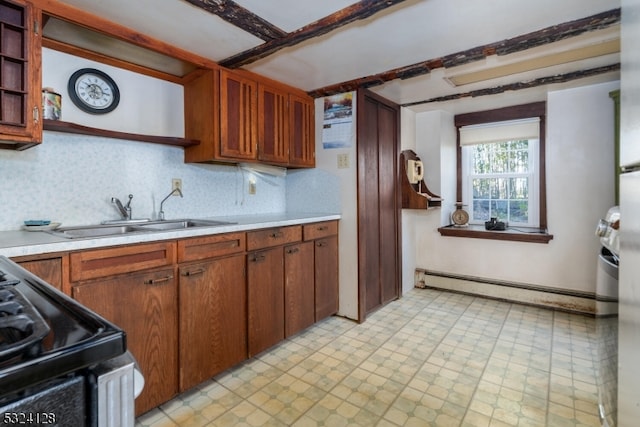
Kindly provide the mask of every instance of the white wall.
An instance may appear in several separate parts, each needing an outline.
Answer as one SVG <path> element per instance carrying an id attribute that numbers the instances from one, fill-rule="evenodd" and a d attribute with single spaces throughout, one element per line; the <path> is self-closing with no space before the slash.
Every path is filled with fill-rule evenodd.
<path id="1" fill-rule="evenodd" d="M 554 237 L 548 244 L 541 244 L 448 237 L 440 236 L 436 228 L 447 223 L 455 199 L 455 156 L 450 155 L 455 146 L 450 143 L 455 136 L 452 116 L 443 113 L 438 121 L 437 113 L 421 113 L 416 116 L 416 152 L 425 162 L 425 170 L 440 169 L 442 188 L 433 190 L 440 191 L 445 199 L 442 211 L 417 214 L 413 234 L 418 237 L 416 243 L 416 267 L 446 273 L 595 293 L 596 261 L 600 243 L 594 234 L 595 224 L 614 203 L 613 186 L 613 105 L 608 93 L 618 88 L 620 83 L 615 82 L 573 89 L 550 92 L 547 101 L 547 139 L 546 147 L 548 226 Z M 434 153 L 434 145 L 440 146 L 440 156 L 425 153 Z M 434 161 L 444 162 L 438 166 Z"/>
<path id="2" fill-rule="evenodd" d="M 124 132 L 154 135 L 184 137 L 183 87 L 177 84 L 146 76 L 126 70 L 45 48 L 42 55 L 43 87 L 51 87 L 62 96 L 62 120 L 82 125 Z M 111 113 L 100 115 L 87 114 L 75 106 L 69 96 L 67 89 L 69 77 L 76 71 L 83 68 L 95 68 L 108 74 L 117 83 L 120 93 L 120 102 L 117 108 Z"/>
<path id="3" fill-rule="evenodd" d="M 413 230 L 415 230 L 416 212 L 413 210 L 403 209 L 401 213 L 402 257 L 402 295 L 415 286 L 414 274 L 416 263 L 416 245 L 417 237 Z M 413 150 L 415 153 L 416 139 L 416 114 L 412 111 L 405 108 L 401 108 L 401 142 L 400 140 L 401 151 L 408 150 Z"/>

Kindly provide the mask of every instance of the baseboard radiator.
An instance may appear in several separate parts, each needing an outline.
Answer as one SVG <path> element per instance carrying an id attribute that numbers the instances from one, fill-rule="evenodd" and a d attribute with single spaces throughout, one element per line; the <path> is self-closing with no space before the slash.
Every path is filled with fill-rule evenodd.
<path id="1" fill-rule="evenodd" d="M 422 269 L 415 269 L 415 288 L 433 288 L 474 295 L 506 301 L 514 302 L 577 313 L 595 315 L 597 314 L 595 293 L 583 292 L 518 283 L 492 280 L 469 276 L 458 275 Z"/>

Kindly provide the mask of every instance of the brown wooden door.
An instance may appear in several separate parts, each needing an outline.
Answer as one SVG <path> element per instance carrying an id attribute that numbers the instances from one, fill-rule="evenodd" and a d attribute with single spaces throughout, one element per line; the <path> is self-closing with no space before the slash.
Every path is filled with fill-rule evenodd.
<path id="1" fill-rule="evenodd" d="M 316 322 L 338 312 L 338 236 L 331 236 L 325 238 L 319 239 L 314 242 L 315 256 L 314 260 L 315 268 L 315 308 Z"/>
<path id="2" fill-rule="evenodd" d="M 295 334 L 311 325 L 315 322 L 314 273 L 313 265 L 314 253 L 314 249 L 313 242 L 306 242 L 284 247 L 285 275 L 285 336 L 288 337 Z"/>
<path id="3" fill-rule="evenodd" d="M 262 84 L 258 85 L 258 159 L 265 162 L 287 164 L 289 159 L 289 125 L 288 102 L 288 92 Z"/>
<path id="4" fill-rule="evenodd" d="M 257 82 L 249 78 L 223 69 L 220 73 L 220 100 L 221 156 L 232 159 L 257 159 Z"/>
<path id="5" fill-rule="evenodd" d="M 397 165 L 399 156 L 399 106 L 366 90 L 359 90 L 358 95 L 357 141 L 358 161 L 358 206 L 359 320 L 363 321 L 368 313 L 390 301 L 399 297 L 401 280 L 400 211 L 401 203 L 398 181 Z"/>
<path id="6" fill-rule="evenodd" d="M 248 350 L 249 356 L 253 356 L 274 345 L 284 339 L 284 265 L 283 246 L 273 248 L 250 253 L 247 256 L 248 298 Z"/>
<path id="7" fill-rule="evenodd" d="M 143 272 L 130 275 L 121 275 L 80 284 L 73 287 L 73 297 L 82 304 L 98 313 L 124 330 L 127 335 L 127 346 L 138 362 L 145 380 L 144 390 L 135 402 L 136 415 L 141 414 L 169 400 L 178 392 L 178 356 L 177 351 L 178 329 L 177 282 L 172 268 L 152 272 Z"/>
<path id="8" fill-rule="evenodd" d="M 32 4 L 23 0 L 0 0 L 0 31 L 2 42 L 0 46 L 0 75 L 2 79 L 0 86 L 0 139 L 7 139 L 18 142 L 25 147 L 42 141 L 42 114 L 41 109 L 42 101 L 41 88 L 41 46 L 39 22 L 36 11 Z"/>
<path id="9" fill-rule="evenodd" d="M 211 260 L 203 263 L 184 265 L 179 268 L 180 326 L 180 390 L 184 391 L 231 367 L 247 358 L 246 311 L 245 258 L 244 253 L 230 257 Z"/>
<path id="10" fill-rule="evenodd" d="M 299 96 L 291 94 L 289 98 L 290 124 L 290 143 L 289 162 L 291 166 L 315 167 L 315 122 L 314 103 L 313 99 Z"/>

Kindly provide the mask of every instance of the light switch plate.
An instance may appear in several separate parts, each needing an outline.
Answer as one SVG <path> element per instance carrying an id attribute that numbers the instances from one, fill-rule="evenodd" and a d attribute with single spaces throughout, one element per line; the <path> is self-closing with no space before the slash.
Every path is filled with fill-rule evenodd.
<path id="1" fill-rule="evenodd" d="M 344 169 L 349 168 L 349 154 L 347 153 L 342 153 L 337 155 L 337 165 L 338 169 Z"/>

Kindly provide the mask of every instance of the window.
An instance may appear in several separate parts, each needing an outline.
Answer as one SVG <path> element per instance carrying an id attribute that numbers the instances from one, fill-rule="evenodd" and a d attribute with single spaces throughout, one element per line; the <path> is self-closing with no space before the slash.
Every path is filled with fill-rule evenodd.
<path id="1" fill-rule="evenodd" d="M 471 224 L 482 224 L 492 218 L 505 222 L 512 226 L 539 227 L 539 194 L 537 161 L 539 148 L 539 118 L 498 122 L 479 125 L 473 125 L 460 128 L 460 139 L 462 159 L 462 202 L 468 206 Z"/>
<path id="2" fill-rule="evenodd" d="M 471 225 L 467 228 L 458 228 L 450 226 L 438 228 L 442 235 L 450 236 L 547 243 L 554 237 L 547 233 L 546 207 L 545 140 L 546 102 L 532 103 L 493 110 L 455 115 L 455 125 L 458 130 L 459 143 L 457 149 L 457 201 L 462 202 L 469 213 Z M 483 222 L 493 217 L 510 224 L 504 232 L 486 231 Z"/>

